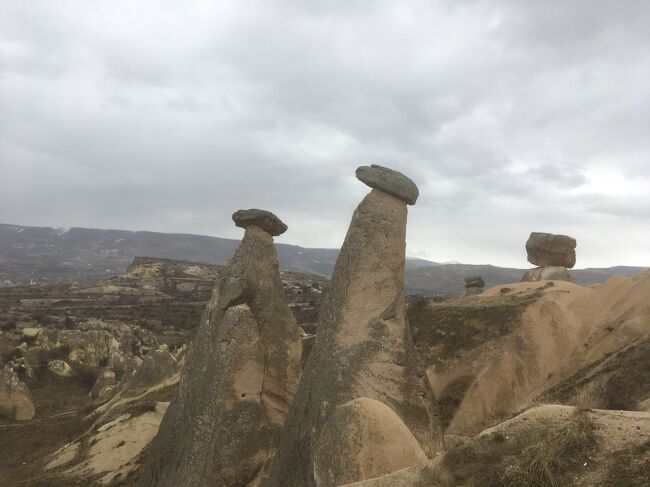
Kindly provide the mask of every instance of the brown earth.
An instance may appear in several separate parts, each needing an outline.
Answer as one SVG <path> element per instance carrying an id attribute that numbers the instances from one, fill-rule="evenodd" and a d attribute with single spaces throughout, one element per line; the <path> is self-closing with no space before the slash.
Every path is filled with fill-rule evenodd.
<path id="1" fill-rule="evenodd" d="M 80 435 L 90 425 L 85 419 L 85 412 L 92 402 L 88 396 L 88 383 L 78 376 L 70 378 L 60 378 L 53 374 L 49 374 L 39 382 L 31 384 L 32 397 L 37 405 L 35 418 L 28 422 L 18 422 L 0 418 L 0 485 L 20 487 L 50 487 L 85 485 L 81 483 L 74 483 L 69 479 L 59 481 L 43 471 L 46 458 L 64 444 L 73 440 Z"/>
<path id="2" fill-rule="evenodd" d="M 473 434 L 539 402 L 561 401 L 570 404 L 585 403 L 590 406 L 636 409 L 642 401 L 650 397 L 648 345 L 650 334 L 650 271 L 630 278 L 617 275 L 601 285 L 582 287 L 569 282 L 520 283 L 492 288 L 479 296 L 439 303 L 423 302 L 412 304 L 409 316 L 414 332 L 414 338 L 435 392 L 440 399 L 439 406 L 449 434 Z"/>

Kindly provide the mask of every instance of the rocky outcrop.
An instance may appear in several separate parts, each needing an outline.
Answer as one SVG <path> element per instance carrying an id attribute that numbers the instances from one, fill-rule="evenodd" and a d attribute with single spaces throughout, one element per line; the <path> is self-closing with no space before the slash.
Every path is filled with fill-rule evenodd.
<path id="1" fill-rule="evenodd" d="M 416 464 L 439 449 L 441 436 L 433 411 L 435 400 L 424 370 L 420 365 L 405 315 L 404 273 L 407 208 L 404 199 L 392 194 L 403 192 L 392 187 L 391 194 L 375 188 L 366 196 L 355 211 L 332 277 L 330 292 L 325 297 L 315 343 L 307 361 L 300 386 L 284 429 L 279 450 L 273 465 L 269 485 L 275 487 L 330 487 L 387 473 L 394 468 Z M 403 175 L 373 166 L 372 171 L 362 167 L 357 173 L 364 182 L 370 180 L 363 174 L 372 174 L 377 181 L 397 180 L 413 194 L 418 194 L 415 185 Z M 401 432 L 393 439 L 405 449 L 396 461 L 394 449 L 386 447 L 384 438 L 390 438 L 397 431 Z M 362 446 L 352 432 L 358 432 L 365 440 Z"/>
<path id="2" fill-rule="evenodd" d="M 532 269 L 526 272 L 520 282 L 525 282 L 548 281 L 555 280 L 571 282 L 575 282 L 570 272 L 567 268 L 558 266 L 549 266 L 545 267 L 540 267 Z"/>
<path id="3" fill-rule="evenodd" d="M 168 350 L 163 349 L 149 352 L 140 365 L 135 371 L 133 375 L 124 385 L 123 394 L 127 396 L 136 396 L 155 385 L 162 383 L 173 376 L 177 371 L 177 361 Z"/>
<path id="4" fill-rule="evenodd" d="M 529 282 L 557 280 L 571 282 L 575 282 L 568 269 L 574 267 L 576 260 L 576 240 L 569 236 L 546 233 L 532 232 L 526 244 L 528 261 L 539 267 L 527 271 L 522 278 L 520 282 Z"/>
<path id="5" fill-rule="evenodd" d="M 471 276 L 473 277 L 468 277 L 464 279 L 466 292 L 465 293 L 466 296 L 470 296 L 480 294 L 484 291 L 485 283 L 481 276 Z"/>
<path id="6" fill-rule="evenodd" d="M 13 420 L 22 421 L 31 420 L 35 414 L 35 407 L 28 387 L 25 383 L 20 381 L 16 373 L 12 368 L 5 366 L 0 371 L 0 415 Z"/>
<path id="7" fill-rule="evenodd" d="M 563 235 L 557 235 L 548 233 L 532 232 L 526 244 L 527 256 L 529 262 L 539 267 L 556 266 L 571 268 L 575 265 L 576 259 L 576 255 L 575 251 L 576 245 L 576 240 L 571 237 Z"/>
<path id="8" fill-rule="evenodd" d="M 117 381 L 115 372 L 109 368 L 103 368 L 100 372 L 90 392 L 91 398 L 101 402 L 111 399 L 117 391 Z"/>
<path id="9" fill-rule="evenodd" d="M 258 209 L 250 209 L 246 210 L 239 210 L 232 215 L 232 218 L 236 226 L 246 229 L 252 226 L 255 226 L 263 230 L 273 236 L 277 236 L 283 234 L 289 228 L 279 218 L 269 211 Z"/>
<path id="10" fill-rule="evenodd" d="M 33 346 L 28 349 L 34 354 L 40 351 L 49 352 L 58 350 L 66 352 L 66 362 L 73 366 L 101 367 L 107 364 L 116 372 L 131 373 L 139 364 L 132 364 L 134 356 L 145 355 L 149 350 L 158 348 L 156 339 L 150 331 L 141 329 L 122 323 L 94 319 L 90 319 L 85 322 L 80 323 L 78 329 L 66 330 L 47 329 L 40 333 L 36 339 Z"/>
<path id="11" fill-rule="evenodd" d="M 279 229 L 275 216 L 267 212 L 265 220 L 254 219 L 244 211 L 235 214 L 238 221 L 246 225 L 245 235 L 234 257 L 225 267 L 207 307 L 200 327 L 192 343 L 181 379 L 178 394 L 170 406 L 150 450 L 150 459 L 143 470 L 140 480 L 140 486 L 166 486 L 183 487 L 260 485 L 267 476 L 268 464 L 278 445 L 280 431 L 299 382 L 301 353 L 300 333 L 283 294 L 276 252 L 269 229 Z M 269 221 L 274 222 L 272 227 L 266 226 Z"/>
<path id="12" fill-rule="evenodd" d="M 48 362 L 48 370 L 57 375 L 61 377 L 69 377 L 73 375 L 73 371 L 71 367 L 70 367 L 68 363 L 62 360 L 53 360 Z"/>

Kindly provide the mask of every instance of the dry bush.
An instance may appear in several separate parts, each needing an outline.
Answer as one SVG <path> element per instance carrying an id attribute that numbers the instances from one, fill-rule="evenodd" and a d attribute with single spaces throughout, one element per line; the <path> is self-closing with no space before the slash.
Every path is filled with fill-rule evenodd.
<path id="1" fill-rule="evenodd" d="M 525 449 L 515 463 L 504 470 L 503 483 L 504 487 L 555 487 L 559 485 L 556 478 L 558 474 L 562 474 L 583 463 L 596 444 L 595 425 L 585 410 L 577 409 L 571 420 L 552 430 L 536 445 L 531 445 Z"/>
<path id="2" fill-rule="evenodd" d="M 471 444 L 462 445 L 449 451 L 443 459 L 443 465 L 454 481 L 453 485 L 469 485 L 485 487 L 559 487 L 558 477 L 579 465 L 584 463 L 596 445 L 597 440 L 594 423 L 584 410 L 577 410 L 568 420 L 544 433 L 537 438 L 530 436 L 522 439 L 526 444 L 512 440 L 503 441 L 503 434 L 497 433 L 487 438 L 482 438 Z"/>
<path id="3" fill-rule="evenodd" d="M 431 466 L 427 466 L 422 469 L 420 473 L 420 477 L 414 487 L 452 487 L 453 484 L 450 483 L 450 478 L 438 469 Z"/>

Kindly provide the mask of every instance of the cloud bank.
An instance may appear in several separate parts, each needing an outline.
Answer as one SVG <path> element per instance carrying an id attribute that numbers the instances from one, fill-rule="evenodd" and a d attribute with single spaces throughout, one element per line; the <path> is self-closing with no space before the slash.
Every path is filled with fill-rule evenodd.
<path id="1" fill-rule="evenodd" d="M 337 247 L 342 242 L 351 212 L 367 189 L 353 177 L 358 164 L 381 163 L 404 172 L 418 183 L 422 197 L 410 212 L 408 254 L 433 260 L 525 266 L 524 243 L 530 231 L 564 232 L 578 239 L 578 266 L 650 265 L 650 89 L 650 3 L 643 1 L 568 0 L 564 2 L 474 1 L 249 1 L 1 1 L 0 8 L 0 221 L 7 223 L 153 230 L 239 237 L 229 215 L 238 208 L 261 207 L 274 211 L 290 225 L 281 241 L 315 247 Z"/>

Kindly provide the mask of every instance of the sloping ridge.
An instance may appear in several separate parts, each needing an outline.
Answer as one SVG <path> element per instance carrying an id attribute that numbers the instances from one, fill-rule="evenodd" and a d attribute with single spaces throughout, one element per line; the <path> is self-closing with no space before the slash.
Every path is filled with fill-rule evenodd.
<path id="1" fill-rule="evenodd" d="M 428 358 L 427 371 L 436 395 L 445 398 L 445 391 L 462 379 L 466 382 L 460 396 L 459 405 L 450 419 L 447 434 L 473 434 L 528 407 L 536 401 L 549 402 L 560 399 L 565 403 L 589 402 L 591 407 L 607 407 L 606 389 L 607 381 L 621 372 L 617 367 L 606 368 L 606 364 L 614 363 L 630 350 L 648 342 L 650 335 L 650 271 L 632 277 L 614 276 L 604 284 L 586 287 L 564 282 L 542 283 L 521 283 L 493 288 L 479 297 L 463 300 L 466 312 L 464 325 L 484 326 L 485 307 L 498 304 L 513 296 L 532 297 L 516 322 L 504 335 L 489 339 L 445 357 Z M 639 376 L 634 384 L 637 401 L 628 408 L 635 409 L 650 393 L 650 380 Z M 597 376 L 601 370 L 609 370 L 596 387 L 589 379 Z M 460 306 L 456 304 L 429 304 L 434 311 L 436 307 Z M 650 360 L 646 355 L 645 362 L 636 366 L 645 368 Z"/>

